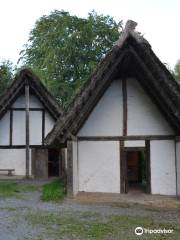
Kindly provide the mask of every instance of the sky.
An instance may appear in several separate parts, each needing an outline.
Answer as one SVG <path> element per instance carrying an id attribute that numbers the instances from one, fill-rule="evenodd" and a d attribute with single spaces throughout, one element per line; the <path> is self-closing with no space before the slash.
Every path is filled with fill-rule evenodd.
<path id="1" fill-rule="evenodd" d="M 23 45 L 27 43 L 30 30 L 34 27 L 35 23 L 42 15 L 46 15 L 55 9 L 69 11 L 71 15 L 76 15 L 80 17 L 87 17 L 88 13 L 94 10 L 99 14 L 110 15 L 117 21 L 123 20 L 124 25 L 128 18 L 138 22 L 137 31 L 141 32 L 150 43 L 154 51 L 163 63 L 168 64 L 172 69 L 180 56 L 180 30 L 179 26 L 180 22 L 180 0 L 102 0 L 26 0 L 0 0 L 0 62 L 4 59 L 8 59 L 16 64 L 19 58 L 19 52 L 23 49 Z"/>

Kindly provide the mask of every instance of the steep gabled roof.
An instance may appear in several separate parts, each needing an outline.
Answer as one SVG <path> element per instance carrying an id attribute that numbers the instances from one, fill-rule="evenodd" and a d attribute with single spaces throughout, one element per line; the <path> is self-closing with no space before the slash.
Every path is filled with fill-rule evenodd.
<path id="1" fill-rule="evenodd" d="M 51 95 L 47 89 L 40 80 L 31 70 L 27 69 L 22 69 L 19 73 L 15 78 L 15 79 L 5 92 L 0 98 L 0 119 L 8 109 L 13 103 L 24 91 L 25 84 L 28 82 L 30 89 L 38 98 L 41 102 L 49 111 L 54 118 L 54 119 L 58 119 L 62 114 L 62 111 L 60 106 L 55 98 Z"/>
<path id="2" fill-rule="evenodd" d="M 126 25 L 125 29 L 120 38 L 115 44 L 98 66 L 96 70 L 84 86 L 73 102 L 65 115 L 64 115 L 58 120 L 53 129 L 48 135 L 45 142 L 47 144 L 53 144 L 64 143 L 69 138 L 75 136 L 86 120 L 93 109 L 108 87 L 113 79 L 120 77 L 136 77 L 144 89 L 168 121 L 178 135 L 180 132 L 180 86 L 175 80 L 172 75 L 156 56 L 152 50 L 150 44 L 138 33 L 134 31 L 137 24 L 132 21 L 128 21 Z"/>

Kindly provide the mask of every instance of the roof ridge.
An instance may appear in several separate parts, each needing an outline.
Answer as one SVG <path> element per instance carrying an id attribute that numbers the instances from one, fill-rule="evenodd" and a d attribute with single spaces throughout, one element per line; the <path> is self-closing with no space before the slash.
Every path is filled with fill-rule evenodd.
<path id="1" fill-rule="evenodd" d="M 138 23 L 132 20 L 128 20 L 126 23 L 125 27 L 121 34 L 119 39 L 115 42 L 115 46 L 116 45 L 119 47 L 121 47 L 129 36 L 131 36 L 139 43 L 143 43 L 149 45 L 151 48 L 151 46 L 147 40 L 142 36 L 140 32 L 136 31 L 136 27 L 138 24 Z"/>

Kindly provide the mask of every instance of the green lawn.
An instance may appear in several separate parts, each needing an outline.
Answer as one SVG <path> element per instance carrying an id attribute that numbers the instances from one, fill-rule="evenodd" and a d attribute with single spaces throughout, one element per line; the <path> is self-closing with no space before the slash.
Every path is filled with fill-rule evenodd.
<path id="1" fill-rule="evenodd" d="M 29 236 L 26 240 L 41 240 L 48 239 L 57 240 L 61 239 L 84 240 L 116 240 L 155 239 L 160 240 L 167 239 L 176 240 L 180 239 L 180 224 L 168 222 L 168 219 L 164 219 L 161 210 L 159 213 L 162 218 L 160 217 L 158 221 L 154 216 L 153 218 L 154 211 L 157 215 L 156 209 L 151 209 L 152 213 L 146 212 L 149 213 L 149 217 L 114 215 L 108 215 L 103 212 L 100 213 L 85 211 L 84 206 L 82 211 L 76 211 L 69 208 L 69 210 L 65 209 L 58 212 L 58 207 L 55 211 L 38 209 L 35 210 L 28 208 L 23 211 L 19 211 L 19 208 L 15 208 L 14 205 L 4 205 L 0 210 L 3 211 L 10 212 L 13 218 L 12 222 L 17 222 L 18 226 L 21 223 L 26 223 L 34 229 L 38 229 L 38 236 L 33 237 Z M 65 185 L 59 180 L 55 180 L 42 186 L 34 185 L 30 183 L 23 183 L 11 181 L 0 181 L 0 197 L 22 197 L 24 192 L 41 191 L 41 199 L 44 201 L 53 201 L 57 202 L 63 199 L 65 195 Z M 135 235 L 134 231 L 136 227 L 142 227 L 148 229 L 172 229 L 175 231 L 171 234 L 144 234 L 140 236 Z M 52 206 L 58 206 L 51 202 Z M 174 213 L 170 211 L 170 215 Z M 127 210 L 130 210 L 130 205 Z"/>
<path id="2" fill-rule="evenodd" d="M 0 197 L 21 197 L 23 193 L 36 191 L 40 191 L 41 193 L 41 199 L 44 201 L 58 201 L 63 199 L 65 195 L 65 187 L 64 183 L 59 180 L 55 180 L 51 182 L 42 186 L 35 185 L 28 183 L 24 183 L 12 181 L 0 181 Z"/>
<path id="3" fill-rule="evenodd" d="M 35 227 L 40 227 L 45 229 L 45 233 L 47 237 L 55 240 L 60 238 L 70 239 L 77 240 L 75 239 L 90 240 L 120 240 L 149 239 L 168 239 L 175 240 L 180 239 L 180 225 L 176 224 L 172 224 L 158 223 L 149 218 L 140 217 L 118 216 L 103 216 L 97 213 L 86 212 L 84 213 L 77 212 L 58 214 L 45 212 L 41 212 L 37 213 L 36 212 L 26 215 L 26 220 Z M 165 229 L 173 229 L 175 233 L 169 234 L 145 234 L 139 237 L 135 235 L 134 231 L 137 226 L 141 226 L 145 228 L 152 229 Z"/>
<path id="4" fill-rule="evenodd" d="M 49 183 L 44 185 L 42 188 L 42 194 L 41 199 L 44 201 L 58 201 L 63 199 L 65 195 L 65 184 L 59 180 L 57 180 L 59 179 L 55 180 Z"/>
<path id="5" fill-rule="evenodd" d="M 33 186 L 35 185 L 22 183 L 11 181 L 1 181 L 0 184 L 0 197 L 13 197 L 20 196 L 22 193 L 36 191 L 40 188 L 37 186 Z"/>

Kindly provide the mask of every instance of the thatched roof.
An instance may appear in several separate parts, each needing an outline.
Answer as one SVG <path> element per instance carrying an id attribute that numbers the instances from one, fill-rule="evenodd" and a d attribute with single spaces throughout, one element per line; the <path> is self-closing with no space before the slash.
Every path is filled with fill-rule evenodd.
<path id="1" fill-rule="evenodd" d="M 31 70 L 27 69 L 24 69 L 19 72 L 15 78 L 15 79 L 5 92 L 0 98 L 0 119 L 8 109 L 19 96 L 23 93 L 24 93 L 25 85 L 26 84 L 28 83 L 30 87 L 30 94 L 31 92 L 35 94 L 44 106 L 44 107 L 48 109 L 53 118 L 57 120 L 62 114 L 62 110 L 57 101 L 49 92 L 47 89 L 40 80 Z"/>
<path id="2" fill-rule="evenodd" d="M 65 114 L 58 120 L 53 129 L 48 135 L 45 142 L 47 144 L 57 144 L 66 142 L 66 140 L 75 136 L 84 123 L 95 106 L 113 80 L 120 77 L 133 77 L 137 78 L 139 82 L 151 99 L 157 106 L 174 130 L 176 134 L 180 134 L 180 87 L 166 67 L 157 57 L 152 50 L 150 45 L 138 32 L 134 31 L 136 23 L 132 21 L 128 21 L 124 31 L 119 39 L 105 57 L 100 63 L 95 71 L 86 83 L 71 105 L 66 114 Z"/>

